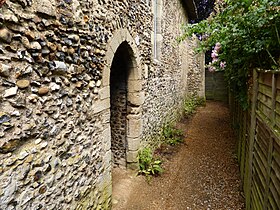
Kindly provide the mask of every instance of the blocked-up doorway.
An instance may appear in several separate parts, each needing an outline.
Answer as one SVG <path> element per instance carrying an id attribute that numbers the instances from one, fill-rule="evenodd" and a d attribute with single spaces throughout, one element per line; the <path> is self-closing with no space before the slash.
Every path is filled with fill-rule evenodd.
<path id="1" fill-rule="evenodd" d="M 124 41 L 119 46 L 116 51 L 111 65 L 110 84 L 110 95 L 111 115 L 110 119 L 111 133 L 111 141 L 112 161 L 113 167 L 126 167 L 135 165 L 137 161 L 136 157 L 140 143 L 140 141 L 142 130 L 141 107 L 143 102 L 142 95 L 142 86 L 137 84 L 141 84 L 141 74 L 139 75 L 133 51 L 128 42 Z"/>
<path id="2" fill-rule="evenodd" d="M 124 43 L 120 45 L 115 54 L 111 68 L 110 87 L 111 99 L 110 97 L 111 109 L 111 121 L 110 119 L 111 127 L 111 136 L 112 142 L 111 147 L 113 155 L 112 160 L 114 166 L 126 166 L 126 150 L 127 138 L 126 140 L 127 124 L 126 120 L 127 114 L 127 88 L 128 72 L 130 68 L 131 63 L 131 59 L 128 50 L 128 46 Z"/>

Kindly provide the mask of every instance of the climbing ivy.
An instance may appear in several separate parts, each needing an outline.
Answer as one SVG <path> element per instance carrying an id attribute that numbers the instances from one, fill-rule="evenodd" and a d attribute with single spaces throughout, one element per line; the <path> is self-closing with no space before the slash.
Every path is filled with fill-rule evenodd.
<path id="1" fill-rule="evenodd" d="M 184 35 L 178 39 L 183 40 L 195 33 L 201 41 L 197 51 L 203 51 L 212 50 L 212 60 L 207 66 L 210 71 L 225 71 L 225 75 L 231 90 L 235 92 L 244 108 L 247 104 L 247 91 L 248 85 L 247 83 L 250 72 L 253 68 L 272 69 L 279 69 L 280 63 L 280 1 L 270 0 L 222 0 L 216 1 L 215 10 L 208 19 L 195 24 L 188 24 L 183 27 Z"/>

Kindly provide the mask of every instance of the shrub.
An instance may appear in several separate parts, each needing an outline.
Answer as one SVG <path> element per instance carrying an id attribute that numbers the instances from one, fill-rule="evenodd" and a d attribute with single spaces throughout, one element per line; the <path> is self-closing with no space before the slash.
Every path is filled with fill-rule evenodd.
<path id="1" fill-rule="evenodd" d="M 198 51 L 205 51 L 212 50 L 212 61 L 208 66 L 210 71 L 225 71 L 225 75 L 231 90 L 236 93 L 240 102 L 242 103 L 243 107 L 247 107 L 247 85 L 248 77 L 252 68 L 271 69 L 279 69 L 280 65 L 280 1 L 274 0 L 219 0 L 217 4 L 224 6 L 218 9 L 207 19 L 195 24 L 189 24 L 184 27 L 184 35 L 179 39 L 182 40 L 189 36 L 196 34 L 201 41 Z"/>

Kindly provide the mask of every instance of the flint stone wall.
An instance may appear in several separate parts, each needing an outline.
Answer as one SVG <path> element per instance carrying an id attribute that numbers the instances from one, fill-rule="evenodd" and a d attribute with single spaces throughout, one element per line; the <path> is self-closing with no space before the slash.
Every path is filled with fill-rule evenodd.
<path id="1" fill-rule="evenodd" d="M 162 3 L 162 15 L 158 21 L 161 21 L 161 34 L 162 38 L 161 49 L 161 57 L 157 60 L 153 61 L 153 65 L 147 66 L 149 74 L 144 84 L 146 96 L 143 107 L 144 131 L 142 145 L 148 144 L 157 145 L 164 124 L 174 121 L 182 111 L 183 105 L 183 100 L 188 96 L 195 96 L 204 97 L 205 92 L 204 83 L 204 55 L 195 53 L 194 49 L 197 45 L 197 39 L 194 37 L 179 44 L 176 39 L 182 34 L 181 27 L 182 23 L 186 23 L 188 21 L 184 10 L 180 1 L 162 1 L 157 1 Z"/>
<path id="2" fill-rule="evenodd" d="M 145 101 L 141 109 L 141 120 L 136 120 L 135 129 L 143 120 L 142 142 L 151 142 L 151 136 L 155 134 L 167 117 L 171 118 L 188 91 L 192 94 L 193 90 L 188 90 L 188 74 L 199 74 L 199 68 L 189 69 L 195 61 L 191 60 L 183 64 L 184 55 L 189 55 L 190 48 L 180 47 L 174 43 L 179 31 L 179 24 L 185 19 L 179 1 L 164 1 L 164 18 L 162 58 L 159 62 L 153 62 L 151 36 L 153 28 L 151 2 L 144 0 L 117 1 L 103 0 L 32 0 L 7 0 L 0 10 L 0 209 L 109 209 L 111 204 L 111 165 L 112 157 L 110 137 L 111 133 L 110 122 L 110 93 L 107 82 L 109 75 L 104 73 L 104 69 L 109 68 L 111 64 L 105 59 L 108 54 L 108 42 L 112 46 L 113 33 L 120 29 L 126 29 L 135 41 L 132 48 L 139 53 L 139 68 L 142 73 L 141 85 L 145 95 L 141 96 Z M 135 146 L 135 153 L 130 153 L 126 158 L 135 161 L 138 146 Z M 200 80 L 194 88 L 200 89 Z"/>

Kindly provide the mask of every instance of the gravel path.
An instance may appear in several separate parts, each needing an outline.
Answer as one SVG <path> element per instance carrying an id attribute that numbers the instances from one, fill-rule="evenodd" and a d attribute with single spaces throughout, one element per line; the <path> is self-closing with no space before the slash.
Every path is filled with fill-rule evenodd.
<path id="1" fill-rule="evenodd" d="M 235 210 L 244 209 L 244 200 L 241 194 L 241 185 L 239 176 L 239 172 L 235 155 L 236 143 L 233 137 L 233 133 L 230 127 L 229 114 L 228 108 L 224 104 L 216 102 L 207 102 L 206 107 L 199 108 L 197 112 L 189 122 L 183 122 L 178 125 L 185 130 L 186 136 L 185 143 L 176 148 L 171 149 L 164 157 L 164 165 L 165 171 L 160 177 L 152 178 L 150 184 L 141 176 L 137 177 L 130 172 L 118 169 L 113 170 L 113 209 L 118 210 L 187 210 Z"/>

